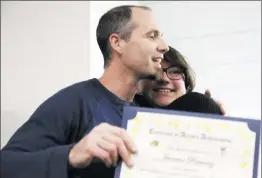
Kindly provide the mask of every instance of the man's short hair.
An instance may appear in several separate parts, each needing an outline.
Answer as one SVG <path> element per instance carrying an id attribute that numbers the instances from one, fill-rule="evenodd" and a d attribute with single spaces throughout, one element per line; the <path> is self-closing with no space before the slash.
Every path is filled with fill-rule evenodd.
<path id="1" fill-rule="evenodd" d="M 134 28 L 134 24 L 132 24 L 132 8 L 139 8 L 147 10 L 152 10 L 148 7 L 144 6 L 126 5 L 123 5 L 125 6 L 119 6 L 112 9 L 107 12 L 100 18 L 96 31 L 96 35 L 98 44 L 101 51 L 103 55 L 104 61 L 104 67 L 106 67 L 111 54 L 111 47 L 109 41 L 109 39 L 110 35 L 114 33 L 118 35 L 127 42 L 130 39 L 132 32 Z"/>

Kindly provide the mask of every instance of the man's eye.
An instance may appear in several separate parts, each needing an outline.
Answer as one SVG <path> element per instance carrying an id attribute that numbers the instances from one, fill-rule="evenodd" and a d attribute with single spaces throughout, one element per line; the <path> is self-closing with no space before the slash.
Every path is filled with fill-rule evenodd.
<path id="1" fill-rule="evenodd" d="M 148 37 L 154 39 L 157 37 L 153 35 L 152 35 Z"/>

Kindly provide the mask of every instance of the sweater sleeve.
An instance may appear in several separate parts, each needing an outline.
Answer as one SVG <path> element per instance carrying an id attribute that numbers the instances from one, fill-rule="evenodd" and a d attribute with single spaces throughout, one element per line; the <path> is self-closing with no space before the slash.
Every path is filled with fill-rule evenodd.
<path id="1" fill-rule="evenodd" d="M 56 94 L 44 102 L 33 114 L 28 121 L 19 128 L 11 138 L 7 144 L 1 151 L 1 177 L 6 178 L 67 178 L 69 173 L 68 156 L 70 150 L 73 146 L 71 135 L 76 135 L 79 128 L 76 123 L 80 121 L 79 110 L 81 101 L 77 99 L 77 97 L 72 91 L 61 91 Z M 72 121 L 76 122 L 72 125 Z"/>

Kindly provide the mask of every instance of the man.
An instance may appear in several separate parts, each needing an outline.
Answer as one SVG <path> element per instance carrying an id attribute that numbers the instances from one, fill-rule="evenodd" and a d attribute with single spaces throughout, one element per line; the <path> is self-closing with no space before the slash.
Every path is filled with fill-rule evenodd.
<path id="1" fill-rule="evenodd" d="M 104 73 L 99 80 L 93 79 L 75 84 L 60 91 L 41 104 L 31 117 L 12 137 L 5 147 L 1 150 L 1 177 L 12 178 L 64 178 L 69 177 L 108 178 L 113 177 L 116 163 L 119 155 L 127 165 L 132 166 L 132 161 L 128 155 L 136 151 L 135 147 L 125 130 L 118 128 L 121 124 L 123 106 L 132 104 L 133 99 L 137 90 L 137 83 L 140 79 L 149 78 L 156 78 L 160 76 L 161 72 L 161 68 L 160 63 L 164 53 L 168 50 L 168 46 L 165 44 L 152 16 L 151 11 L 148 7 L 140 6 L 121 6 L 110 10 L 101 17 L 97 29 L 97 40 L 104 57 L 105 69 Z"/>

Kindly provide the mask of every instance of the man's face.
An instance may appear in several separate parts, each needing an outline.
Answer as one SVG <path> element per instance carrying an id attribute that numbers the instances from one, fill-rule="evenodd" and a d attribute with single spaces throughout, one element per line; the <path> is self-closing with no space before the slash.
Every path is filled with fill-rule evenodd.
<path id="1" fill-rule="evenodd" d="M 184 79 L 181 75 L 181 79 L 177 80 L 172 80 L 168 78 L 166 73 L 164 72 L 162 73 L 162 77 L 161 79 L 157 81 L 153 80 L 141 80 L 141 89 L 144 96 L 149 99 L 156 104 L 160 106 L 166 106 L 168 105 L 178 98 L 187 93 L 186 92 L 186 91 Z M 161 63 L 163 69 L 170 68 L 171 64 L 163 60 Z"/>
<path id="2" fill-rule="evenodd" d="M 161 72 L 161 68 L 160 63 L 164 53 L 168 51 L 168 47 L 163 41 L 161 32 L 160 32 L 155 23 L 153 16 L 151 12 L 147 10 L 136 8 L 132 8 L 132 23 L 135 27 L 133 31 L 129 41 L 125 43 L 123 50 L 122 57 L 124 65 L 132 72 L 138 75 L 139 78 L 155 77 L 160 76 Z"/>

